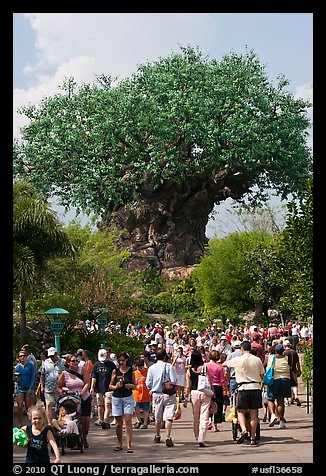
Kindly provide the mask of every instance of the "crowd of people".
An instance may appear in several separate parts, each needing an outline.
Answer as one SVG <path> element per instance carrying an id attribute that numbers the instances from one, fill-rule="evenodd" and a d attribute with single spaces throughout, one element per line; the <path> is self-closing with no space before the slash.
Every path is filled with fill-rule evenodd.
<path id="1" fill-rule="evenodd" d="M 173 422 L 181 416 L 181 403 L 185 408 L 190 403 L 192 409 L 194 438 L 199 447 L 207 447 L 206 436 L 208 430 L 219 431 L 219 425 L 225 421 L 227 412 L 236 406 L 241 433 L 236 443 L 241 444 L 248 440 L 251 445 L 258 445 L 256 434 L 259 418 L 259 410 L 264 409 L 263 421 L 267 421 L 270 427 L 278 425 L 280 429 L 286 428 L 285 407 L 290 404 L 301 405 L 298 395 L 298 378 L 301 374 L 300 361 L 297 350 L 302 343 L 309 345 L 313 338 L 313 324 L 305 325 L 288 321 L 284 327 L 273 323 L 266 328 L 260 325 L 230 326 L 221 329 L 215 324 L 203 329 L 189 329 L 183 322 L 176 322 L 171 325 L 162 325 L 158 322 L 154 325 L 128 324 L 127 335 L 143 340 L 144 348 L 141 354 L 132 360 L 127 349 L 116 356 L 107 346 L 98 350 L 97 361 L 93 363 L 87 350 L 81 349 L 61 357 L 54 346 L 41 354 L 41 365 L 38 364 L 28 345 L 23 346 L 18 354 L 14 370 L 15 389 L 14 394 L 17 403 L 18 427 L 26 430 L 31 437 L 29 445 L 36 441 L 34 449 L 28 450 L 26 462 L 30 462 L 40 445 L 38 440 L 42 437 L 45 442 L 49 442 L 54 450 L 56 461 L 61 460 L 51 431 L 77 431 L 72 422 L 74 417 L 63 411 L 58 415 L 53 415 L 58 397 L 66 392 L 77 394 L 80 399 L 79 416 L 85 448 L 89 448 L 88 435 L 92 416 L 97 415 L 95 425 L 105 430 L 115 428 L 117 442 L 114 451 L 123 451 L 125 435 L 127 453 L 133 453 L 133 429 L 149 430 L 152 422 L 155 428 L 153 439 L 155 444 L 160 443 L 164 429 L 166 447 L 173 447 L 172 430 Z M 273 362 L 274 370 L 274 383 L 269 386 L 263 386 L 262 379 L 266 370 Z M 210 387 L 210 394 L 198 389 L 198 382 L 201 375 L 206 377 Z M 23 428 L 23 409 L 28 412 L 31 422 Z M 247 427 L 247 411 L 251 426 Z"/>

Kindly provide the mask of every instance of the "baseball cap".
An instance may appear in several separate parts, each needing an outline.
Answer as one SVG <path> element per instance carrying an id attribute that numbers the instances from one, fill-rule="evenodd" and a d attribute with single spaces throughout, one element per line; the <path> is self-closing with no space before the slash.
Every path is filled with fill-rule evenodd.
<path id="1" fill-rule="evenodd" d="M 153 339 L 149 345 L 151 346 L 154 345 L 158 345 L 158 342 L 154 340 Z"/>
<path id="2" fill-rule="evenodd" d="M 48 356 L 52 356 L 56 354 L 57 353 L 57 349 L 54 347 L 50 347 L 50 349 L 49 347 L 47 351 L 48 355 Z"/>
<path id="3" fill-rule="evenodd" d="M 278 354 L 282 354 L 284 349 L 283 345 L 282 344 L 278 344 L 275 346 L 275 350 Z"/>
<path id="4" fill-rule="evenodd" d="M 98 359 L 100 362 L 104 362 L 105 361 L 107 357 L 107 353 L 105 349 L 100 349 L 98 352 Z"/>

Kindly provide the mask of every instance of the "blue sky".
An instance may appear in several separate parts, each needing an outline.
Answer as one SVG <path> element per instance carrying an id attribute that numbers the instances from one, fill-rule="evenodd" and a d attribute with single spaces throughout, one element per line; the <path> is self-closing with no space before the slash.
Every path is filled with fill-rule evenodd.
<path id="1" fill-rule="evenodd" d="M 283 74 L 290 82 L 288 89 L 294 96 L 312 100 L 313 68 L 313 13 L 27 13 L 13 13 L 13 93 L 14 109 L 13 124 L 14 136 L 19 137 L 19 127 L 25 123 L 25 118 L 14 111 L 19 107 L 31 103 L 38 103 L 42 97 L 55 93 L 65 76 L 73 76 L 79 82 L 92 82 L 98 74 L 104 73 L 121 78 L 131 75 L 136 69 L 137 65 L 178 51 L 180 45 L 198 46 L 206 56 L 219 60 L 230 52 L 245 53 L 246 48 L 253 49 L 264 65 L 271 81 L 276 81 L 277 76 Z M 216 222 L 209 222 L 206 235 L 212 236 L 216 229 Z M 62 219 L 67 222 L 75 215 L 73 210 L 64 217 L 61 208 L 57 207 Z M 217 208 L 223 217 L 229 204 L 225 203 Z M 232 231 L 231 223 L 223 223 L 228 230 Z"/>

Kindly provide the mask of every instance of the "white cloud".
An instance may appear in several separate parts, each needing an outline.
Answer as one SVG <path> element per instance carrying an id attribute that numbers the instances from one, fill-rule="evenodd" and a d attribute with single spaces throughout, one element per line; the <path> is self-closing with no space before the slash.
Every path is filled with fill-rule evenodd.
<path id="1" fill-rule="evenodd" d="M 192 13 L 27 13 L 23 15 L 28 19 L 36 37 L 35 47 L 38 51 L 38 61 L 33 64 L 27 61 L 23 72 L 33 81 L 33 87 L 14 90 L 14 110 L 29 103 L 38 104 L 42 97 L 52 95 L 58 91 L 58 87 L 66 76 L 73 76 L 77 82 L 92 82 L 98 74 L 107 74 L 121 78 L 133 74 L 138 64 L 157 59 L 179 49 L 179 45 L 189 45 L 206 48 L 218 33 L 217 24 L 224 14 Z M 14 136 L 19 136 L 19 128 L 26 120 L 14 112 Z M 214 24 L 214 28 L 208 28 Z"/>

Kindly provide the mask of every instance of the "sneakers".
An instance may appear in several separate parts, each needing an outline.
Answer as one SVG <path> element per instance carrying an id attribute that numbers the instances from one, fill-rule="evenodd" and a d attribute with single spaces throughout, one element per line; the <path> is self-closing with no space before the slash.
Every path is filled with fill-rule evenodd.
<path id="1" fill-rule="evenodd" d="M 155 436 L 154 439 L 154 443 L 160 443 L 161 441 L 161 436 Z"/>
<path id="2" fill-rule="evenodd" d="M 199 442 L 199 447 L 206 447 L 209 445 L 207 445 L 203 442 Z"/>
<path id="3" fill-rule="evenodd" d="M 242 444 L 245 440 L 249 440 L 250 438 L 248 431 L 243 431 L 237 441 L 237 444 Z"/>
<path id="4" fill-rule="evenodd" d="M 110 425 L 109 423 L 101 422 L 101 425 L 102 429 L 110 429 Z"/>
<path id="5" fill-rule="evenodd" d="M 98 419 L 93 423 L 98 426 L 102 426 L 102 423 L 104 422 L 102 422 Z"/>
<path id="6" fill-rule="evenodd" d="M 273 427 L 278 421 L 278 419 L 275 414 L 272 414 L 271 419 L 269 425 L 269 427 Z"/>
<path id="7" fill-rule="evenodd" d="M 281 429 L 285 429 L 286 427 L 286 426 L 285 422 L 281 420 L 279 423 L 279 428 Z"/>
<path id="8" fill-rule="evenodd" d="M 299 398 L 295 398 L 294 402 L 298 405 L 296 406 L 301 406 L 301 402 L 300 402 Z"/>
<path id="9" fill-rule="evenodd" d="M 171 438 L 167 438 L 166 441 L 166 446 L 169 447 L 173 447 L 174 445 L 174 444 Z"/>
<path id="10" fill-rule="evenodd" d="M 141 427 L 142 423 L 137 421 L 134 425 L 135 430 L 136 429 L 139 429 Z"/>
<path id="11" fill-rule="evenodd" d="M 144 424 L 143 423 L 140 427 L 140 429 L 148 429 L 148 425 Z"/>
<path id="12" fill-rule="evenodd" d="M 287 406 L 289 405 L 289 403 L 288 399 L 285 399 L 284 401 L 284 405 Z"/>

